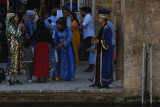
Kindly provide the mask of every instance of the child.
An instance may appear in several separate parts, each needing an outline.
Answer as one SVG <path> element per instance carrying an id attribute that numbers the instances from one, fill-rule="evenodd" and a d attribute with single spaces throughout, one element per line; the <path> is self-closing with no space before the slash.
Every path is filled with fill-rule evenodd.
<path id="1" fill-rule="evenodd" d="M 58 74 L 57 75 L 56 65 L 58 65 L 58 58 L 56 49 L 50 45 L 49 46 L 49 56 L 50 70 L 48 81 L 51 82 L 49 81 L 54 80 L 59 81 Z M 49 19 L 47 21 L 52 25 L 56 27 L 56 24 L 51 21 L 53 20 Z M 55 31 L 54 29 L 51 33 L 53 39 L 54 39 L 54 35 L 53 37 Z"/>
<path id="2" fill-rule="evenodd" d="M 50 32 L 52 36 L 53 39 L 54 37 L 53 38 L 55 31 L 56 27 L 56 23 L 53 23 L 51 19 L 48 19 L 47 22 L 51 24 L 53 27 L 54 25 L 54 31 L 53 28 Z"/>
<path id="3" fill-rule="evenodd" d="M 96 47 L 93 43 L 93 38 L 91 42 L 91 47 L 86 50 L 89 52 L 90 52 L 89 57 L 89 66 L 86 71 L 85 69 L 85 72 L 92 72 L 94 70 L 96 57 Z"/>
<path id="4" fill-rule="evenodd" d="M 53 49 L 53 47 L 49 45 L 49 57 L 50 69 L 48 81 L 51 82 L 49 81 L 54 80 L 58 81 L 59 80 L 57 76 L 58 76 L 57 73 L 56 65 L 58 65 L 58 60 L 57 51 L 56 51 L 54 47 Z"/>

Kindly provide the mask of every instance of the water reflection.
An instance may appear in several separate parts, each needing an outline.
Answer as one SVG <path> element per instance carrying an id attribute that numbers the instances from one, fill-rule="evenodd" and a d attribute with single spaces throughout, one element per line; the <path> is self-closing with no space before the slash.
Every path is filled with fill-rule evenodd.
<path id="1" fill-rule="evenodd" d="M 59 104 L 53 104 L 49 103 L 51 104 L 0 104 L 0 107 L 158 107 L 158 103 L 157 105 L 138 105 L 132 104 L 124 105 L 118 104 L 120 105 L 105 104 L 83 104 L 85 103 L 81 104 L 82 103 L 78 104 L 63 104 L 65 103 Z"/>

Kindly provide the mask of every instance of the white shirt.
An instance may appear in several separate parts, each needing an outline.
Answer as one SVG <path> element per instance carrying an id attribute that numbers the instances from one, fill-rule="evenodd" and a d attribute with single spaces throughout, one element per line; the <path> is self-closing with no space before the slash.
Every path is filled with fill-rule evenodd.
<path id="1" fill-rule="evenodd" d="M 71 21 L 70 17 L 67 17 L 67 25 L 69 28 L 72 24 L 71 25 Z"/>
<path id="2" fill-rule="evenodd" d="M 84 39 L 90 36 L 93 37 L 95 36 L 95 29 L 93 17 L 92 17 L 89 13 L 85 15 L 84 20 L 82 24 L 85 28 L 83 30 L 83 39 Z"/>

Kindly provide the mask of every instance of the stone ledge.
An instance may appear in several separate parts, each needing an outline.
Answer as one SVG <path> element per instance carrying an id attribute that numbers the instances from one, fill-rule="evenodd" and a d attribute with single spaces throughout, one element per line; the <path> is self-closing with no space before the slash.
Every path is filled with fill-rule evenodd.
<path id="1" fill-rule="evenodd" d="M 69 92 L 81 93 L 82 92 L 93 92 L 97 93 L 101 92 L 108 93 L 122 93 L 123 91 L 123 89 L 101 89 L 97 90 L 14 90 L 0 91 L 0 94 L 7 93 L 49 93 L 60 92 L 64 93 Z"/>
<path id="2" fill-rule="evenodd" d="M 42 102 L 49 103 L 84 103 L 91 103 L 95 102 L 100 103 L 113 103 L 115 97 L 122 97 L 123 95 L 123 90 L 103 90 L 99 89 L 101 90 L 45 90 L 36 90 L 30 91 L 32 90 L 12 91 L 1 91 L 0 94 L 0 103 L 44 103 Z"/>

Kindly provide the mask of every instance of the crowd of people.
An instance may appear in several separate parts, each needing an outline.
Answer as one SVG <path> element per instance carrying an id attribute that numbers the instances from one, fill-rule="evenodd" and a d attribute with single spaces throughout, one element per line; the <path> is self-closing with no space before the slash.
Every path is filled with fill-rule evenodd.
<path id="1" fill-rule="evenodd" d="M 40 83 L 43 82 L 45 83 L 52 80 L 59 81 L 63 80 L 66 81 L 73 81 L 75 73 L 76 68 L 79 64 L 79 59 L 78 54 L 80 42 L 80 31 L 78 30 L 83 30 L 83 41 L 84 45 L 83 60 L 89 60 L 89 67 L 84 72 L 93 72 L 92 79 L 91 77 L 90 81 L 95 82 L 90 87 L 108 88 L 113 80 L 113 62 L 112 57 L 115 46 L 114 33 L 114 26 L 109 20 L 110 11 L 103 9 L 99 9 L 99 21 L 101 28 L 98 34 L 99 35 L 95 35 L 95 25 L 94 20 L 90 13 L 92 10 L 88 7 L 79 8 L 81 12 L 80 23 L 75 12 L 70 12 L 67 8 L 63 8 L 61 17 L 57 17 L 57 10 L 52 8 L 51 15 L 49 11 L 44 11 L 42 15 L 36 18 L 36 12 L 32 10 L 28 10 L 24 12 L 20 11 L 16 13 L 11 14 L 8 23 L 8 27 L 6 31 L 8 44 L 8 58 L 7 67 L 8 69 L 7 82 L 9 85 L 18 84 L 22 85 L 18 77 L 26 73 L 29 84 L 32 82 L 32 76 L 37 77 L 36 81 Z M 0 22 L 0 24 L 0 30 L 2 27 Z"/>

